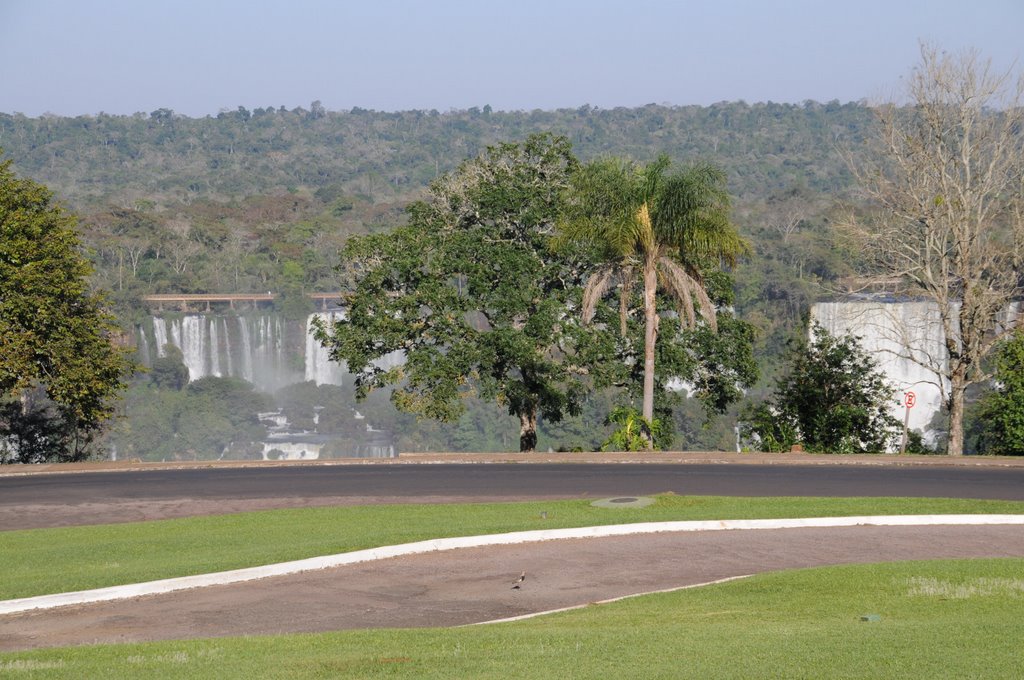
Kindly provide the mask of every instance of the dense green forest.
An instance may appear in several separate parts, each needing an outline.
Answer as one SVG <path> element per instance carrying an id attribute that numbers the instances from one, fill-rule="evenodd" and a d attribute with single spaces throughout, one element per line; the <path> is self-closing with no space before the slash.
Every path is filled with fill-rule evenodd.
<path id="1" fill-rule="evenodd" d="M 801 105 L 733 102 L 704 107 L 593 108 L 500 112 L 484 107 L 462 111 L 332 112 L 315 102 L 308 108 L 241 108 L 202 118 L 189 118 L 165 109 L 128 116 L 30 117 L 0 113 L 0 148 L 18 173 L 51 187 L 58 199 L 79 215 L 82 239 L 95 266 L 94 285 L 111 291 L 113 308 L 128 331 L 149 311 L 140 298 L 149 293 L 276 292 L 279 311 L 296 319 L 313 309 L 306 292 L 338 290 L 339 251 L 350 236 L 383 232 L 406 222 L 405 207 L 423 196 L 428 183 L 493 144 L 544 131 L 567 136 L 581 161 L 613 156 L 648 162 L 664 153 L 681 165 L 708 160 L 726 171 L 736 225 L 754 250 L 733 272 L 735 313 L 758 329 L 754 347 L 767 385 L 789 340 L 800 333 L 809 304 L 832 290 L 837 280 L 855 273 L 857 261 L 831 227 L 836 216 L 855 202 L 853 178 L 842 153 L 859 148 L 873 121 L 873 113 L 864 105 L 808 102 Z M 411 418 L 371 408 L 381 426 L 404 434 L 398 448 L 509 448 L 502 409 L 481 403 L 456 425 L 416 424 Z M 700 406 L 684 401 L 674 412 L 677 447 L 731 448 L 735 415 L 708 420 Z M 599 425 L 613 406 L 614 397 L 602 393 L 585 406 L 583 417 L 552 426 L 541 423 L 542 441 L 591 448 L 611 431 Z"/>
<path id="2" fill-rule="evenodd" d="M 761 347 L 774 354 L 810 299 L 822 293 L 814 286 L 851 273 L 851 256 L 838 245 L 828 222 L 854 185 L 841 151 L 858 148 L 873 119 L 869 108 L 855 103 L 752 104 L 737 102 L 709 106 L 624 108 L 515 112 L 495 112 L 486 107 L 464 111 L 330 112 L 315 101 L 309 109 L 243 108 L 194 120 L 163 108 L 148 114 L 29 118 L 19 114 L 0 114 L 0 146 L 18 172 L 48 186 L 82 218 L 83 236 L 98 270 L 96 284 L 113 291 L 119 314 L 140 313 L 139 296 L 153 292 L 243 292 L 272 290 L 283 294 L 336 289 L 337 252 L 348 236 L 386 230 L 404 221 L 404 206 L 421 196 L 428 182 L 489 145 L 544 131 L 567 136 L 581 161 L 612 155 L 646 162 L 664 153 L 680 164 L 707 159 L 726 170 L 738 228 L 754 242 L 756 255 L 737 271 L 737 310 L 764 330 Z"/>

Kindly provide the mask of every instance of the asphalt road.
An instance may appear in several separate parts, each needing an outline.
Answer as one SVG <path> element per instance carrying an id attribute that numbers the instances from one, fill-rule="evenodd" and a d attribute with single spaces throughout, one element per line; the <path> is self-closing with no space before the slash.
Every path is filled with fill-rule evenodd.
<path id="1" fill-rule="evenodd" d="M 744 465 L 577 464 L 485 465 L 434 464 L 382 466 L 320 466 L 285 468 L 196 469 L 58 474 L 0 477 L 0 508 L 13 509 L 17 506 L 166 501 L 188 499 L 207 501 L 270 498 L 404 498 L 425 497 L 472 498 L 510 498 L 601 497 L 672 492 L 682 495 L 783 496 L 892 496 L 1024 500 L 1024 468 Z"/>

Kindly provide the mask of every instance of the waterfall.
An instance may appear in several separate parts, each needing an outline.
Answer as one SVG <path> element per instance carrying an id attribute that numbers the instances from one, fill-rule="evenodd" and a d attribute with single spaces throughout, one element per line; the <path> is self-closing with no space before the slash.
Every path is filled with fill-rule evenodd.
<path id="1" fill-rule="evenodd" d="M 194 313 L 168 317 L 154 316 L 150 318 L 155 347 L 150 347 L 146 340 L 147 325 L 137 328 L 138 346 L 144 362 L 166 355 L 165 346 L 169 343 L 180 350 L 191 381 L 207 376 L 233 376 L 247 380 L 264 391 L 272 392 L 286 385 L 308 380 L 321 384 L 343 384 L 346 373 L 344 365 L 330 360 L 329 353 L 311 334 L 313 319 L 324 318 L 330 323 L 345 317 L 340 310 L 309 315 L 305 321 L 291 322 L 274 313 L 243 315 L 215 315 Z M 401 362 L 402 353 L 394 353 L 377 363 L 388 369 Z"/>
<path id="2" fill-rule="evenodd" d="M 347 372 L 344 364 L 330 360 L 328 350 L 321 345 L 312 335 L 313 328 L 312 324 L 315 319 L 323 319 L 327 321 L 329 329 L 334 322 L 345 318 L 344 311 L 338 310 L 310 315 L 307 321 L 306 330 L 305 377 L 307 381 L 312 380 L 318 384 L 334 384 L 341 385 Z M 373 362 L 373 365 L 384 370 L 389 370 L 404 363 L 404 353 L 400 351 L 394 351 Z"/>
<path id="3" fill-rule="evenodd" d="M 238 320 L 239 333 L 241 340 L 241 356 L 240 377 L 250 382 L 254 382 L 253 377 L 252 350 L 248 324 L 245 318 L 239 316 Z"/>
<path id="4" fill-rule="evenodd" d="M 1012 301 L 1007 307 L 999 316 L 997 324 L 997 332 L 1001 333 L 1014 328 L 1020 321 L 1021 310 L 1023 303 L 1019 301 Z"/>
<path id="5" fill-rule="evenodd" d="M 169 341 L 166 320 L 160 317 L 153 317 L 153 322 L 154 336 L 156 340 L 156 349 L 158 358 L 166 356 L 165 348 Z M 139 336 L 145 337 L 144 329 L 140 329 Z"/>
<path id="6" fill-rule="evenodd" d="M 314 460 L 319 458 L 324 444 L 303 442 L 263 442 L 262 460 Z"/>
<path id="7" fill-rule="evenodd" d="M 210 344 L 210 350 L 209 354 L 210 364 L 210 375 L 219 377 L 223 377 L 220 368 L 220 346 L 216 318 L 207 319 Z"/>
<path id="8" fill-rule="evenodd" d="M 282 321 L 278 315 L 264 315 L 251 319 L 242 319 L 249 322 L 249 330 L 252 341 L 250 348 L 250 376 L 246 379 L 262 387 L 270 387 L 269 392 L 287 383 L 282 376 L 284 369 L 283 354 L 284 342 Z"/>
<path id="9" fill-rule="evenodd" d="M 226 362 L 226 375 L 232 376 L 236 375 L 233 363 L 233 354 L 230 350 L 229 334 L 226 317 L 221 319 L 223 334 L 224 339 L 225 337 L 225 350 L 224 354 Z"/>
<path id="10" fill-rule="evenodd" d="M 344 311 L 329 311 L 309 316 L 306 323 L 305 364 L 305 380 L 315 382 L 319 385 L 324 384 L 342 385 L 345 374 L 345 364 L 331 361 L 329 357 L 329 351 L 316 340 L 313 335 L 313 322 L 318 319 L 326 321 L 329 326 L 337 320 L 344 319 Z"/>
<path id="11" fill-rule="evenodd" d="M 150 318 L 155 347 L 149 347 L 146 324 L 137 328 L 138 347 L 144 363 L 166 355 L 165 346 L 170 344 L 180 349 L 191 381 L 208 376 L 231 376 L 245 379 L 264 391 L 272 392 L 284 386 L 305 380 L 323 384 L 341 385 L 345 382 L 346 370 L 344 364 L 330 360 L 328 351 L 311 334 L 313 321 L 319 318 L 331 323 L 344 318 L 344 311 L 336 310 L 308 315 L 304 323 L 286 321 L 281 315 L 270 313 L 246 315 L 215 315 L 195 313 L 167 317 L 155 316 Z M 387 370 L 404 362 L 403 352 L 395 351 L 381 358 L 374 365 Z"/>
<path id="12" fill-rule="evenodd" d="M 150 317 L 156 348 L 150 348 L 140 340 L 139 349 L 149 361 L 166 355 L 165 346 L 171 344 L 180 350 L 191 381 L 205 376 L 238 377 L 253 383 L 263 391 L 272 392 L 286 385 L 302 381 L 303 346 L 291 347 L 289 341 L 291 335 L 298 339 L 300 330 L 290 328 L 288 323 L 278 315 L 270 314 L 231 316 L 218 316 L 203 314 L 187 314 L 176 317 Z M 137 328 L 137 336 L 145 340 L 146 327 Z"/>
<path id="13" fill-rule="evenodd" d="M 137 333 L 137 353 L 141 362 L 147 366 L 151 366 L 149 341 L 148 341 L 146 333 L 140 328 Z"/>
<path id="14" fill-rule="evenodd" d="M 345 317 L 341 310 L 312 314 L 303 320 L 289 320 L 275 313 L 226 314 L 192 313 L 151 317 L 135 329 L 139 352 L 144 363 L 166 355 L 166 345 L 172 345 L 178 349 L 192 381 L 208 376 L 230 376 L 246 379 L 262 391 L 272 393 L 285 386 L 305 381 L 313 381 L 318 384 L 343 384 L 346 374 L 344 365 L 329 359 L 329 353 L 311 334 L 313 322 L 320 317 L 330 324 Z M 365 433 L 357 436 L 300 431 L 281 430 L 283 415 L 278 413 L 260 414 L 261 421 L 276 420 L 263 443 L 262 458 L 315 459 L 323 456 L 376 458 L 396 456 L 392 433 L 375 430 L 367 426 Z M 400 364 L 404 361 L 402 352 L 393 352 L 375 363 L 386 370 Z"/>
<path id="15" fill-rule="evenodd" d="M 908 427 L 923 432 L 928 443 L 934 443 L 935 434 L 931 429 L 931 421 L 942 408 L 944 387 L 949 383 L 944 377 L 948 361 L 944 335 L 937 305 L 931 302 L 833 302 L 814 304 L 811 309 L 811 317 L 833 335 L 839 336 L 849 333 L 859 338 L 859 344 L 876 362 L 878 367 L 895 386 L 890 413 L 902 423 L 906 414 L 903 399 L 904 392 L 911 391 L 916 394 L 916 404 L 909 412 Z"/>
<path id="16" fill-rule="evenodd" d="M 184 355 L 184 363 L 188 367 L 191 381 L 210 375 L 208 351 L 209 344 L 208 325 L 204 316 L 196 314 L 184 316 L 177 324 L 172 326 L 172 338 L 174 328 L 179 329 L 177 346 L 181 349 Z"/>

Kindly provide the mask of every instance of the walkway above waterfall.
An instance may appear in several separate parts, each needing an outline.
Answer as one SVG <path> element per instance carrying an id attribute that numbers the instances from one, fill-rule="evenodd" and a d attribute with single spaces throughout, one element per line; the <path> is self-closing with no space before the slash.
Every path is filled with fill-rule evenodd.
<path id="1" fill-rule="evenodd" d="M 246 303 L 256 307 L 263 303 L 273 303 L 279 295 L 269 291 L 265 293 L 219 293 L 197 294 L 157 294 L 144 296 L 143 300 L 151 305 L 156 305 L 161 312 L 166 304 L 175 306 L 182 311 L 188 311 L 192 305 L 205 305 L 205 311 L 211 311 L 213 303 L 227 303 L 232 310 L 236 303 Z M 319 302 L 322 308 L 326 309 L 329 305 L 337 305 L 340 301 L 342 296 L 341 292 L 315 292 L 307 293 L 307 297 Z"/>

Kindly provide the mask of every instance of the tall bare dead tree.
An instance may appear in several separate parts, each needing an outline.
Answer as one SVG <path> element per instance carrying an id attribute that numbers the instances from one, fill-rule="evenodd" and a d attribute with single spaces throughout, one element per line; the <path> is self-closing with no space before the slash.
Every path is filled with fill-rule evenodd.
<path id="1" fill-rule="evenodd" d="M 1002 317 L 1010 302 L 1022 296 L 1022 258 L 1024 242 L 1024 110 L 1022 106 L 1024 75 L 1014 78 L 1013 71 L 998 71 L 975 50 L 952 54 L 923 43 L 920 62 L 906 82 L 907 100 L 877 105 L 878 126 L 870 151 L 852 163 L 864 192 L 877 209 L 850 224 L 873 268 L 872 273 L 880 278 L 898 277 L 907 285 L 909 294 L 935 303 L 945 335 L 946 361 L 937 376 L 948 413 L 948 455 L 963 454 L 963 421 L 965 390 L 973 383 L 984 380 L 983 360 L 1009 326 Z"/>

